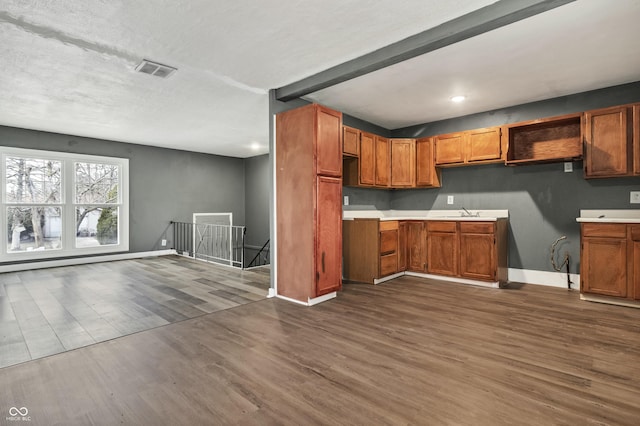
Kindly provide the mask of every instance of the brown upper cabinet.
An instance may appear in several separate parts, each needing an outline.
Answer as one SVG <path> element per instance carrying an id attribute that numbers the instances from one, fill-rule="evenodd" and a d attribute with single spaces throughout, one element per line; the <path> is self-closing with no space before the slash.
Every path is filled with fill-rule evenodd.
<path id="1" fill-rule="evenodd" d="M 416 176 L 416 143 L 415 139 L 391 139 L 391 186 L 395 188 L 402 187 L 414 187 Z"/>
<path id="2" fill-rule="evenodd" d="M 482 162 L 494 160 L 502 160 L 501 131 L 500 127 L 493 127 L 491 128 L 487 128 L 471 130 L 466 132 L 467 136 L 467 150 L 466 161 L 469 163 Z"/>
<path id="3" fill-rule="evenodd" d="M 389 139 L 378 136 L 375 136 L 375 186 L 382 187 L 386 187 L 390 186 L 390 174 L 391 170 L 390 165 L 390 143 Z"/>
<path id="4" fill-rule="evenodd" d="M 316 158 L 316 173 L 320 175 L 338 177 L 342 177 L 342 114 L 338 112 L 319 105 L 318 104 L 316 122 L 317 127 Z"/>
<path id="5" fill-rule="evenodd" d="M 376 153 L 375 136 L 369 133 L 361 132 L 360 137 L 360 152 L 358 174 L 359 175 L 358 184 L 364 186 L 372 186 L 376 184 L 375 180 L 376 172 L 375 174 L 376 162 Z"/>
<path id="6" fill-rule="evenodd" d="M 474 164 L 504 161 L 500 127 L 487 128 L 477 129 L 461 132 L 435 136 L 436 165 L 441 166 L 458 166 L 468 164 Z"/>
<path id="7" fill-rule="evenodd" d="M 434 157 L 434 144 L 432 138 L 425 138 L 417 141 L 413 139 L 389 139 L 345 126 L 343 130 L 344 147 L 343 152 L 343 184 L 349 186 L 357 186 L 387 188 L 440 187 L 440 172 L 435 168 Z M 352 146 L 347 154 L 347 146 Z M 357 149 L 358 155 L 352 155 Z"/>
<path id="8" fill-rule="evenodd" d="M 465 156 L 464 149 L 464 143 L 465 137 L 464 133 L 454 133 L 435 136 L 436 161 L 436 165 L 456 165 L 463 164 Z"/>
<path id="9" fill-rule="evenodd" d="M 360 130 L 351 127 L 343 126 L 343 155 L 346 156 L 359 157 L 360 137 Z"/>
<path id="10" fill-rule="evenodd" d="M 542 119 L 506 125 L 503 130 L 508 146 L 508 150 L 506 158 L 506 164 L 510 165 L 574 161 L 582 158 L 582 113 L 573 114 Z"/>
<path id="11" fill-rule="evenodd" d="M 640 175 L 640 104 L 633 105 L 633 138 L 634 142 L 633 146 L 634 154 L 634 174 Z"/>
<path id="12" fill-rule="evenodd" d="M 440 170 L 435 167 L 435 144 L 433 138 L 428 138 L 416 139 L 416 187 L 440 187 Z"/>
<path id="13" fill-rule="evenodd" d="M 634 174 L 633 147 L 633 108 L 629 106 L 619 106 L 585 112 L 585 136 L 584 141 L 585 151 L 584 174 L 586 178 L 626 176 Z"/>

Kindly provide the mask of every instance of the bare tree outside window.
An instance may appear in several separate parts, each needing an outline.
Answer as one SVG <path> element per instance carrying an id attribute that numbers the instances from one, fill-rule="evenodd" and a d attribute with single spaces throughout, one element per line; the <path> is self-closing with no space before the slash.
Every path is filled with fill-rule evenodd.
<path id="1" fill-rule="evenodd" d="M 63 228 L 62 212 L 63 196 L 63 173 L 61 161 L 13 156 L 6 158 L 6 203 L 8 250 L 12 252 L 57 249 L 62 248 L 61 239 Z M 85 247 L 118 244 L 118 210 L 119 169 L 118 165 L 83 162 L 75 162 L 74 167 L 74 192 L 76 247 Z"/>
<path id="2" fill-rule="evenodd" d="M 86 247 L 102 245 L 118 244 L 118 206 L 119 168 L 116 164 L 82 163 L 77 162 L 75 166 L 75 192 L 76 214 L 76 246 L 81 247 Z"/>
<path id="3" fill-rule="evenodd" d="M 60 161 L 33 158 L 15 157 L 6 157 L 6 192 L 8 237 L 9 251 L 16 251 L 57 249 L 61 248 L 61 209 L 57 207 L 47 207 L 61 202 L 61 185 L 62 167 Z"/>

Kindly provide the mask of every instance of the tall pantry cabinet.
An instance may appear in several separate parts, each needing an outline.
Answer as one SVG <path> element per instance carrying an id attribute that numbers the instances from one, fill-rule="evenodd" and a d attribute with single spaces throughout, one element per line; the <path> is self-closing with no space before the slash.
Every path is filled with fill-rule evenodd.
<path id="1" fill-rule="evenodd" d="M 310 304 L 324 300 L 342 287 L 342 114 L 319 105 L 313 104 L 278 114 L 276 118 L 276 183 L 277 269 L 276 274 L 277 292 L 279 296 Z"/>

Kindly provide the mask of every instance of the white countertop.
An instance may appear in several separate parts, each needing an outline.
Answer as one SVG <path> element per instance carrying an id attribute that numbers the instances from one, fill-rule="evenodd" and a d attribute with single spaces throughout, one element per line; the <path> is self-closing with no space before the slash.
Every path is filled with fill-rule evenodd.
<path id="1" fill-rule="evenodd" d="M 588 222 L 611 223 L 640 223 L 640 209 L 619 209 L 617 210 L 580 210 L 580 216 L 575 220 L 578 222 Z"/>
<path id="2" fill-rule="evenodd" d="M 363 219 L 364 218 L 378 219 L 382 221 L 399 220 L 433 220 L 472 221 L 496 221 L 500 219 L 508 219 L 508 210 L 469 210 L 472 216 L 466 216 L 467 214 L 463 209 L 457 210 L 343 210 L 343 220 Z"/>

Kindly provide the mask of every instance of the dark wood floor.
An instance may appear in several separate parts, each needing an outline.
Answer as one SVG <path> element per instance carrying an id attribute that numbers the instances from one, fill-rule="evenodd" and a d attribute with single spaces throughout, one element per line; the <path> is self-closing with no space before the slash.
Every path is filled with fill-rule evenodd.
<path id="1" fill-rule="evenodd" d="M 58 353 L 224 309 L 266 298 L 270 277 L 259 269 L 241 271 L 194 261 L 177 256 L 166 256 L 140 259 L 0 274 L 0 368 Z"/>
<path id="2" fill-rule="evenodd" d="M 525 425 L 638 425 L 640 421 L 640 310 L 579 301 L 576 292 L 530 285 L 507 289 L 489 289 L 404 277 L 376 286 L 350 284 L 333 300 L 310 308 L 275 299 L 263 300 L 1 370 L 0 412 L 4 415 L 10 407 L 27 407 L 34 425 L 102 424 L 165 425 L 190 424 L 314 424 Z"/>

